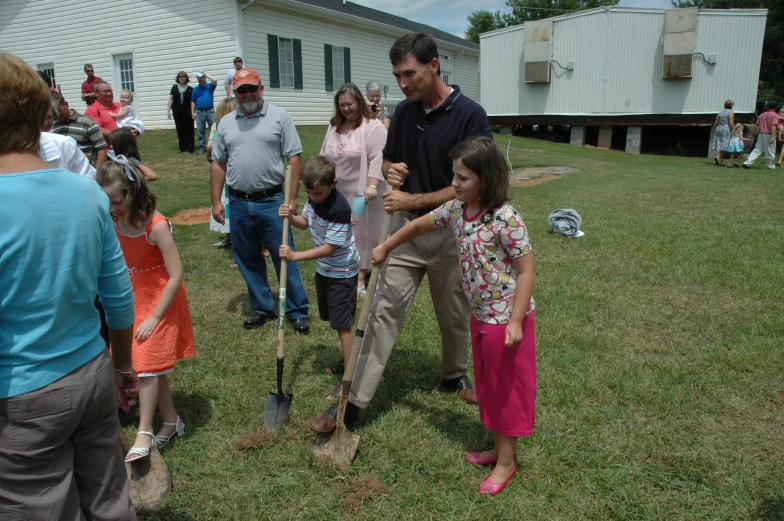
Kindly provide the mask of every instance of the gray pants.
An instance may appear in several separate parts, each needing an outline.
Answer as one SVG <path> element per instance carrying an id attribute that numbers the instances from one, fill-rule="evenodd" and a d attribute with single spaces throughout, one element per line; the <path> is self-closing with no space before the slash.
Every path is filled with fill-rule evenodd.
<path id="1" fill-rule="evenodd" d="M 755 146 L 744 163 L 745 166 L 750 166 L 764 153 L 766 165 L 770 169 L 775 169 L 775 156 L 776 148 L 775 139 L 771 144 L 771 134 L 766 134 L 760 133 Z"/>
<path id="2" fill-rule="evenodd" d="M 423 278 L 427 273 L 431 296 L 442 339 L 442 355 L 441 378 L 450 379 L 465 375 L 467 367 L 467 347 L 469 338 L 470 308 L 462 289 L 460 268 L 455 238 L 450 227 L 426 234 L 395 249 L 390 255 L 382 271 L 369 318 L 351 390 L 350 402 L 362 408 L 367 407 L 377 389 L 398 334 Z M 407 221 L 416 218 L 414 214 L 404 212 L 394 215 L 392 223 L 392 233 L 402 227 Z"/>
<path id="3" fill-rule="evenodd" d="M 128 493 L 128 482 L 119 441 L 118 396 L 111 359 L 105 349 L 100 355 L 53 383 L 35 391 L 0 401 L 0 519 L 17 520 L 27 519 L 69 521 L 96 520 L 132 521 L 137 519 Z"/>

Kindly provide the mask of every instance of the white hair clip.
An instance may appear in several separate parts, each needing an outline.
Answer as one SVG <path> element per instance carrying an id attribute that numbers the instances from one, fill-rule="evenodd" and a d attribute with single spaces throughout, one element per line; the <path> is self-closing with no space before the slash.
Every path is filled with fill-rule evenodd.
<path id="1" fill-rule="evenodd" d="M 123 165 L 128 179 L 135 183 L 140 187 L 141 186 L 141 182 L 138 175 L 130 165 L 130 161 L 123 155 L 118 155 L 112 150 L 108 150 L 107 155 L 109 159 L 119 164 Z"/>

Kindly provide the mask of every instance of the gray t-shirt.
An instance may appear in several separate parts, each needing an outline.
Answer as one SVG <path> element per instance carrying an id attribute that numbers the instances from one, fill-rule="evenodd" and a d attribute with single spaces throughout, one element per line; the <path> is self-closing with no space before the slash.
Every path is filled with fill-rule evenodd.
<path id="1" fill-rule="evenodd" d="M 222 118 L 215 133 L 212 156 L 214 161 L 227 163 L 226 183 L 233 189 L 248 192 L 264 191 L 282 184 L 285 179 L 284 160 L 302 153 L 301 142 L 290 116 L 286 110 L 265 101 L 261 110 L 249 116 L 244 114 L 238 109 Z"/>

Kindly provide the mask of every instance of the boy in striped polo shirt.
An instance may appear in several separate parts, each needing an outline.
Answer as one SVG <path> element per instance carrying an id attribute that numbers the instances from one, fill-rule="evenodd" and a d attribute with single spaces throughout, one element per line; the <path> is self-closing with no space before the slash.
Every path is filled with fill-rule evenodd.
<path id="1" fill-rule="evenodd" d="M 330 322 L 330 326 L 337 331 L 342 347 L 343 365 L 347 364 L 354 339 L 353 328 L 355 319 L 357 296 L 357 282 L 359 270 L 359 255 L 355 245 L 352 221 L 352 211 L 347 199 L 336 189 L 335 164 L 324 156 L 313 156 L 305 162 L 301 175 L 301 181 L 308 195 L 308 199 L 300 215 L 292 215 L 289 204 L 280 205 L 279 214 L 282 218 L 288 217 L 292 226 L 301 229 L 309 228 L 314 248 L 295 252 L 289 246 L 281 246 L 279 252 L 280 258 L 289 261 L 317 260 L 315 281 L 320 319 Z"/>

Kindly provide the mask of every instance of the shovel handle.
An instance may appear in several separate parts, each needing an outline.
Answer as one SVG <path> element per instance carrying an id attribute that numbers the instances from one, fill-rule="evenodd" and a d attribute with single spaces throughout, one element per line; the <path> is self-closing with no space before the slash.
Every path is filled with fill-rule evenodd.
<path id="1" fill-rule="evenodd" d="M 344 424 L 344 418 L 345 410 L 352 383 L 355 370 L 361 350 L 364 334 L 375 293 L 380 272 L 380 266 L 373 266 L 371 272 L 370 278 L 366 285 L 366 292 L 356 329 L 350 357 L 348 363 L 345 368 L 342 380 L 342 387 L 337 416 L 337 428 L 342 428 Z M 385 217 L 380 238 L 379 239 L 379 244 L 386 240 L 389 234 L 393 212 L 387 211 Z M 393 190 L 398 190 L 398 187 L 394 187 Z"/>
<path id="2" fill-rule="evenodd" d="M 281 258 L 280 262 L 279 283 L 280 281 L 279 297 L 278 324 L 277 351 L 277 359 L 282 360 L 284 356 L 284 336 L 285 332 L 284 328 L 286 299 L 287 273 L 287 261 Z M 284 197 L 284 204 L 288 204 L 290 199 L 291 187 L 292 168 L 289 164 L 285 170 Z M 283 218 L 283 227 L 281 244 L 288 247 L 289 229 L 289 217 Z"/>

